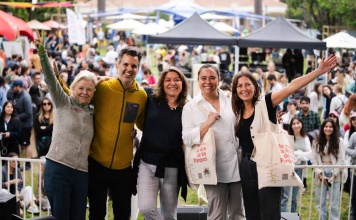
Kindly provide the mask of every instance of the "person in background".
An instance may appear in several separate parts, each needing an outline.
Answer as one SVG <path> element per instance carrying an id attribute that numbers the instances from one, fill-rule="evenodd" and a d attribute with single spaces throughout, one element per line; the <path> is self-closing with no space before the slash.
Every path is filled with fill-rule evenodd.
<path id="1" fill-rule="evenodd" d="M 310 102 L 310 110 L 311 110 L 317 113 L 321 110 L 323 106 L 323 102 L 322 97 L 323 99 L 322 93 L 323 87 L 321 83 L 316 83 L 315 82 L 313 91 L 309 94 Z"/>
<path id="2" fill-rule="evenodd" d="M 295 115 L 299 113 L 297 101 L 294 99 L 289 99 L 287 105 L 287 113 L 283 115 L 282 116 L 282 121 L 283 127 L 287 132 L 289 129 L 289 128 L 291 120 Z"/>
<path id="3" fill-rule="evenodd" d="M 288 130 L 288 134 L 293 136 L 295 145 L 294 150 L 294 157 L 295 165 L 300 165 L 304 164 L 305 165 L 310 158 L 311 154 L 311 145 L 309 139 L 305 133 L 303 128 L 303 124 L 302 120 L 297 117 L 293 117 L 290 122 L 290 125 Z M 283 196 L 281 202 L 281 212 L 287 212 L 287 206 L 288 200 L 292 195 L 291 207 L 290 212 L 297 213 L 297 202 L 298 198 L 297 198 L 300 186 L 296 187 L 284 187 L 284 191 Z M 302 179 L 303 169 L 299 168 L 295 169 L 295 173 Z"/>
<path id="4" fill-rule="evenodd" d="M 327 210 L 329 210 L 329 219 L 334 220 L 339 220 L 339 212 L 340 190 L 342 181 L 347 177 L 347 170 L 340 168 L 314 168 L 316 189 L 316 207 L 319 213 L 319 219 L 326 220 L 327 214 Z M 321 125 L 320 131 L 319 135 L 313 144 L 312 150 L 311 161 L 312 165 L 345 165 L 345 150 L 342 139 L 340 138 L 337 126 L 332 119 L 325 119 Z M 330 202 L 329 209 L 326 208 L 327 194 L 328 189 L 330 193 Z"/>
<path id="5" fill-rule="evenodd" d="M 9 91 L 10 87 L 7 85 L 3 76 L 0 76 L 0 106 L 2 107 L 6 101 L 7 101 L 7 92 Z M 2 110 L 2 108 L 1 109 L 0 113 Z"/>
<path id="6" fill-rule="evenodd" d="M 331 100 L 336 96 L 330 87 L 331 86 L 325 85 L 323 87 L 323 95 L 326 100 L 325 103 L 325 108 L 323 112 L 324 112 L 323 117 L 325 119 L 327 119 L 330 111 L 330 108 Z"/>
<path id="7" fill-rule="evenodd" d="M 198 82 L 201 93 L 196 96 L 193 100 L 189 102 L 184 106 L 182 115 L 183 137 L 184 144 L 188 147 L 192 147 L 197 144 L 201 144 L 203 138 L 209 128 L 212 128 L 214 133 L 216 150 L 216 165 L 217 185 L 204 185 L 208 201 L 209 210 L 208 217 L 209 220 L 218 219 L 227 219 L 227 215 L 231 219 L 245 219 L 243 203 L 242 198 L 241 181 L 239 169 L 239 163 L 237 151 L 238 147 L 238 142 L 234 134 L 234 125 L 236 120 L 231 107 L 231 101 L 222 90 L 218 89 L 220 78 L 220 74 L 218 70 L 215 66 L 209 64 L 205 64 L 198 70 Z M 206 113 L 199 109 L 196 105 L 198 105 L 205 109 Z"/>
<path id="8" fill-rule="evenodd" d="M 246 219 L 281 220 L 281 206 L 282 188 L 278 187 L 266 187 L 258 190 L 258 177 L 256 164 L 253 160 L 255 147 L 253 142 L 254 134 L 257 133 L 265 132 L 265 128 L 261 125 L 265 121 L 269 121 L 274 124 L 277 124 L 276 111 L 277 105 L 289 96 L 305 86 L 321 75 L 328 71 L 336 65 L 336 57 L 331 54 L 327 59 L 323 58 L 318 68 L 309 74 L 295 79 L 282 89 L 278 91 L 266 94 L 265 96 L 260 97 L 260 93 L 257 81 L 251 74 L 242 72 L 236 75 L 233 80 L 232 93 L 232 108 L 237 120 L 235 128 L 235 134 L 239 139 L 239 143 L 242 150 L 242 158 L 240 164 L 241 177 L 242 187 L 246 217 Z M 268 119 L 264 119 L 262 115 L 262 109 L 267 107 L 268 115 Z"/>
<path id="9" fill-rule="evenodd" d="M 40 59 L 38 54 L 38 50 L 37 49 L 33 49 L 33 53 L 30 57 L 29 59 L 30 61 L 30 65 L 32 65 L 37 72 L 41 72 L 42 68 L 41 69 Z"/>
<path id="10" fill-rule="evenodd" d="M 310 98 L 306 96 L 302 96 L 300 100 L 300 109 L 301 109 L 298 114 L 295 115 L 300 118 L 303 122 L 305 132 L 308 133 L 319 129 L 320 125 L 320 117 L 318 113 L 311 110 L 310 107 Z"/>
<path id="11" fill-rule="evenodd" d="M 177 214 L 178 194 L 181 187 L 181 196 L 186 200 L 187 188 L 187 183 L 184 162 L 184 153 L 182 147 L 182 113 L 183 107 L 187 101 L 189 84 L 183 73 L 177 67 L 171 67 L 168 71 L 164 71 L 159 78 L 157 83 L 154 89 L 145 88 L 148 98 L 146 106 L 146 116 L 140 146 L 135 156 L 134 169 L 138 168 L 138 177 L 137 181 L 138 193 L 138 201 L 139 210 L 146 220 L 171 219 L 177 219 Z M 160 208 L 160 213 L 157 208 L 157 198 L 159 192 Z"/>
<path id="12" fill-rule="evenodd" d="M 345 133 L 344 142 L 344 143 L 346 147 L 346 163 L 349 165 L 356 165 L 356 137 L 355 133 L 356 129 L 356 113 L 353 113 L 350 117 L 350 129 Z M 350 219 L 355 219 L 356 215 L 356 181 L 355 177 L 349 169 L 350 181 L 350 187 L 349 192 L 352 191 L 351 198 L 351 208 Z M 351 187 L 351 180 L 353 177 L 353 183 Z"/>
<path id="13" fill-rule="evenodd" d="M 345 132 L 342 126 L 340 125 L 339 120 L 339 113 L 335 111 L 331 111 L 329 114 L 329 118 L 333 120 L 335 123 L 338 129 L 339 133 L 339 134 L 341 138 L 344 137 Z"/>
<path id="14" fill-rule="evenodd" d="M 156 80 L 154 76 L 153 77 L 152 73 L 150 69 L 144 69 L 144 79 L 147 80 L 148 84 L 150 85 L 154 85 L 156 84 Z"/>
<path id="15" fill-rule="evenodd" d="M 343 109 L 342 110 L 340 114 L 339 121 L 340 119 L 340 126 L 344 126 L 347 122 L 348 123 L 350 118 L 351 112 L 352 109 L 356 109 L 356 93 L 355 95 L 351 95 L 348 100 L 345 104 Z"/>
<path id="16" fill-rule="evenodd" d="M 3 110 L 0 115 L 0 122 L 1 146 L 1 156 L 6 156 L 10 153 L 16 153 L 18 156 L 20 153 L 18 139 L 21 133 L 21 123 L 20 119 L 16 116 L 16 112 L 14 108 L 13 103 L 9 101 L 8 101 L 6 102 L 5 102 L 3 106 L 2 105 Z"/>
<path id="17" fill-rule="evenodd" d="M 39 210 L 35 202 L 35 197 L 33 193 L 33 190 L 31 186 L 25 186 L 24 188 L 24 185 L 21 173 L 18 168 L 17 164 L 19 164 L 15 161 L 11 160 L 12 161 L 8 161 L 6 165 L 2 167 L 2 188 L 7 190 L 10 194 L 16 195 L 17 199 L 23 201 L 24 207 L 26 207 L 28 213 L 39 214 Z M 18 158 L 18 154 L 17 154 L 13 152 L 9 153 L 8 157 L 13 158 Z M 20 210 L 20 215 L 24 213 Z"/>
<path id="18" fill-rule="evenodd" d="M 53 128 L 54 116 L 53 104 L 49 98 L 45 97 L 42 101 L 42 103 L 39 109 L 39 112 L 34 122 L 34 128 L 36 136 L 36 143 L 38 155 L 38 157 L 46 156 L 48 152 L 51 143 L 52 137 Z"/>
<path id="19" fill-rule="evenodd" d="M 26 152 L 26 158 L 32 158 L 32 150 L 30 146 L 31 134 L 33 123 L 33 110 L 32 106 L 31 97 L 25 89 L 23 89 L 23 80 L 14 80 L 11 85 L 13 94 L 13 98 L 10 100 L 8 95 L 8 100 L 12 101 L 22 125 L 21 130 L 21 134 L 19 137 L 19 143 Z M 26 168 L 27 170 L 31 169 L 31 164 L 26 162 Z M 12 90 L 9 90 L 8 94 L 9 96 L 9 92 Z"/>

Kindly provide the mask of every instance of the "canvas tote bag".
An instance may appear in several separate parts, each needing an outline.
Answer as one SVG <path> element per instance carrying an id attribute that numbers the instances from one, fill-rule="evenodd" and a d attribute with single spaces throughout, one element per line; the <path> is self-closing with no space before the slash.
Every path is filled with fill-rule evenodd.
<path id="1" fill-rule="evenodd" d="M 272 131 L 271 125 L 276 126 L 269 120 L 266 103 L 264 99 L 261 100 L 262 115 L 264 127 L 266 128 L 266 132 L 262 133 L 254 133 L 254 141 L 256 153 L 252 160 L 256 162 L 258 175 L 258 185 L 259 189 L 266 187 L 303 186 L 303 184 L 299 176 L 294 172 L 294 140 L 293 136 L 284 133 L 280 125 L 277 125 L 278 127 L 277 131 Z"/>
<path id="2" fill-rule="evenodd" d="M 191 146 L 192 147 L 183 146 L 185 158 L 185 167 L 189 182 L 190 188 L 197 190 L 199 184 L 210 185 L 217 185 L 216 164 L 216 151 L 214 133 L 212 128 L 210 127 L 204 136 L 200 144 Z M 208 111 L 199 105 L 197 103 L 195 106 L 207 115 L 208 115 Z"/>

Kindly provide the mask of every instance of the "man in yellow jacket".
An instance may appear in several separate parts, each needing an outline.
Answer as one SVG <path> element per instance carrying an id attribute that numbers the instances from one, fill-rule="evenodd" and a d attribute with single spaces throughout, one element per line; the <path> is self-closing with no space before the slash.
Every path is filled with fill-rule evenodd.
<path id="1" fill-rule="evenodd" d="M 89 157 L 89 189 L 88 193 L 89 201 L 89 219 L 94 220 L 104 220 L 106 213 L 106 207 L 108 191 L 110 192 L 113 203 L 113 210 L 115 219 L 125 219 L 129 220 L 131 209 L 131 196 L 133 188 L 133 175 L 131 166 L 131 162 L 133 158 L 133 140 L 131 136 L 135 123 L 142 131 L 147 96 L 146 92 L 139 86 L 135 80 L 139 67 L 141 57 L 141 53 L 135 48 L 129 47 L 124 49 L 120 52 L 116 66 L 118 74 L 117 78 L 102 82 L 97 86 L 93 101 L 95 110 L 94 119 L 94 137 Z"/>

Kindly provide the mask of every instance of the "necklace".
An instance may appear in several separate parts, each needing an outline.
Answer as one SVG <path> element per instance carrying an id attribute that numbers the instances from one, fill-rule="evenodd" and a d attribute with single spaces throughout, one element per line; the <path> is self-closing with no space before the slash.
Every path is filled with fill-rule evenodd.
<path id="1" fill-rule="evenodd" d="M 167 103 L 169 106 L 171 110 L 177 110 L 175 109 L 179 106 L 179 102 L 177 105 L 171 104 L 167 101 Z"/>

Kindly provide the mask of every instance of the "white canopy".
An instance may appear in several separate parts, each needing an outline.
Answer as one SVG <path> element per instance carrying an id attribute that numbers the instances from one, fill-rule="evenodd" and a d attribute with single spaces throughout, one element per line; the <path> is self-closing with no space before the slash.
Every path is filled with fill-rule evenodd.
<path id="1" fill-rule="evenodd" d="M 43 24 L 37 20 L 32 20 L 28 22 L 27 23 L 31 29 L 40 30 L 51 30 L 51 28 L 47 26 L 44 24 Z"/>
<path id="2" fill-rule="evenodd" d="M 203 13 L 205 14 L 201 14 L 200 17 L 205 20 L 223 20 L 232 19 L 235 17 L 231 16 L 227 16 L 221 15 L 210 13 Z"/>
<path id="3" fill-rule="evenodd" d="M 155 35 L 160 34 L 169 30 L 169 29 L 161 25 L 154 23 L 148 23 L 143 26 L 132 31 L 132 33 L 140 35 Z"/>
<path id="4" fill-rule="evenodd" d="M 322 41 L 326 42 L 327 48 L 356 48 L 356 38 L 343 31 L 342 31 L 327 38 Z"/>
<path id="5" fill-rule="evenodd" d="M 107 27 L 114 30 L 134 30 L 143 26 L 144 26 L 144 24 L 138 21 L 130 19 L 124 19 L 124 20 L 117 22 L 113 24 L 108 25 Z"/>
<path id="6" fill-rule="evenodd" d="M 111 20 L 120 19 L 129 19 L 142 20 L 146 20 L 147 18 L 151 19 L 155 19 L 155 16 L 151 16 L 139 15 L 130 13 L 127 13 L 119 15 L 111 16 L 106 17 L 106 19 L 113 19 Z"/>
<path id="7" fill-rule="evenodd" d="M 209 22 L 209 24 L 213 26 L 213 27 L 219 31 L 224 32 L 230 33 L 234 33 L 239 32 L 238 30 L 231 26 L 223 22 Z"/>

